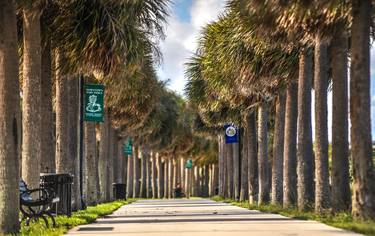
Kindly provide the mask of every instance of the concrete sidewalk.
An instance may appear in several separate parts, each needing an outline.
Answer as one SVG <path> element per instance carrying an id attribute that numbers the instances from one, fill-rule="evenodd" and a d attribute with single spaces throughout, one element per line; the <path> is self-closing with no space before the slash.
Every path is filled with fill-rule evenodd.
<path id="1" fill-rule="evenodd" d="M 98 235 L 155 236 L 170 236 L 174 235 L 189 236 L 221 236 L 225 235 L 236 236 L 255 236 L 259 235 L 266 236 L 270 236 L 283 235 L 288 236 L 307 235 L 311 236 L 330 235 L 341 235 L 339 236 L 360 235 L 335 228 L 313 221 L 308 221 L 296 220 L 274 214 L 263 213 L 256 211 L 252 211 L 223 203 L 219 203 L 209 200 L 180 200 L 142 200 L 122 207 L 111 215 L 98 219 L 96 223 L 88 225 L 80 226 L 69 231 L 68 235 Z"/>

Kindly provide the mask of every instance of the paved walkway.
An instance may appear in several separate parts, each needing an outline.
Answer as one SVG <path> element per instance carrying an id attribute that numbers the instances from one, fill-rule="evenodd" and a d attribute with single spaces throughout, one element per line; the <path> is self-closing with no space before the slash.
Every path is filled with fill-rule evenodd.
<path id="1" fill-rule="evenodd" d="M 294 220 L 283 216 L 252 211 L 223 203 L 219 203 L 209 200 L 142 200 L 126 206 L 122 207 L 111 215 L 98 219 L 96 223 L 75 228 L 70 231 L 68 235 L 104 235 L 149 236 L 221 236 L 225 235 L 236 236 L 256 236 L 260 235 L 265 236 L 274 236 L 278 235 L 291 236 L 303 235 L 320 236 L 329 235 L 342 236 L 359 235 L 353 233 L 338 229 L 319 223 L 312 221 L 308 221 Z"/>

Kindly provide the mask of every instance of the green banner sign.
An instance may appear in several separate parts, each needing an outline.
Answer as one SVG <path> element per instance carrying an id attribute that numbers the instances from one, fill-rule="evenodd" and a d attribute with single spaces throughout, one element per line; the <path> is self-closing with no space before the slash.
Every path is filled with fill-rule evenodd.
<path id="1" fill-rule="evenodd" d="M 185 168 L 190 169 L 192 169 L 193 165 L 193 163 L 191 159 L 189 159 L 186 161 Z"/>
<path id="2" fill-rule="evenodd" d="M 124 145 L 124 149 L 123 147 L 124 154 L 125 156 L 130 155 L 134 154 L 133 153 L 132 149 L 133 145 L 133 143 L 131 139 L 128 139 L 126 143 Z"/>
<path id="3" fill-rule="evenodd" d="M 103 85 L 95 84 L 87 84 L 84 88 L 85 103 L 84 106 L 84 121 L 103 122 L 104 120 L 104 87 Z"/>

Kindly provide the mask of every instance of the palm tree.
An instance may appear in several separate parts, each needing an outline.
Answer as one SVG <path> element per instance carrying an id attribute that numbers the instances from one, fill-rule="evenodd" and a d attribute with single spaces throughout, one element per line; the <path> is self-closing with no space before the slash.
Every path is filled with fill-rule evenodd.
<path id="1" fill-rule="evenodd" d="M 316 144 L 315 151 L 315 211 L 320 212 L 330 206 L 330 191 L 329 180 L 328 157 L 328 119 L 327 121 L 328 113 L 327 101 L 328 79 L 329 62 L 328 59 L 328 46 L 329 42 L 324 38 L 318 34 L 315 41 L 314 60 L 315 60 L 314 67 L 314 79 L 315 101 L 315 146 Z"/>
<path id="2" fill-rule="evenodd" d="M 349 154 L 348 131 L 348 77 L 347 73 L 348 69 L 348 36 L 346 31 L 343 29 L 337 32 L 335 37 L 332 40 L 331 58 L 332 78 L 332 103 L 332 120 L 334 121 L 332 124 L 332 160 L 331 183 L 331 197 L 332 207 L 334 211 L 349 210 L 351 203 L 350 181 L 349 170 Z"/>
<path id="3" fill-rule="evenodd" d="M 244 128 L 240 130 L 241 140 L 241 146 L 242 151 L 241 156 L 241 175 L 240 173 L 241 179 L 241 186 L 240 197 L 240 201 L 244 201 L 248 199 L 248 194 L 249 196 L 248 189 L 249 191 L 248 182 L 248 169 L 249 171 L 248 164 L 248 136 L 245 132 L 245 128 Z M 245 123 L 246 121 L 246 116 L 245 118 Z M 213 178 L 213 182 L 215 181 Z M 215 171 L 214 174 L 216 175 Z"/>
<path id="4" fill-rule="evenodd" d="M 141 175 L 140 190 L 139 197 L 144 198 L 146 198 L 147 194 L 146 195 L 147 190 L 147 186 L 146 188 L 147 182 L 147 169 L 148 155 L 148 150 L 146 150 L 143 146 L 141 149 Z"/>
<path id="5" fill-rule="evenodd" d="M 258 109 L 258 146 L 259 144 L 258 153 L 259 177 L 259 205 L 266 204 L 269 202 L 270 198 L 269 193 L 270 195 L 270 181 L 269 176 L 268 145 L 268 136 L 267 138 L 268 129 L 267 125 L 268 121 L 268 106 L 266 102 L 263 102 Z"/>
<path id="6" fill-rule="evenodd" d="M 99 201 L 101 202 L 108 201 L 109 196 L 108 195 L 107 191 L 109 187 L 106 185 L 108 185 L 108 181 L 107 180 L 109 175 L 108 172 L 109 147 L 109 140 L 110 132 L 109 134 L 110 127 L 109 112 L 106 108 L 104 118 L 104 122 L 100 124 L 100 139 L 98 167 L 99 181 L 100 187 L 99 191 L 100 197 Z"/>
<path id="7" fill-rule="evenodd" d="M 42 12 L 38 4 L 25 3 L 22 10 L 23 20 L 23 82 L 22 91 L 23 95 L 22 102 L 22 165 L 22 177 L 28 184 L 31 188 L 35 188 L 39 187 L 40 160 L 41 141 L 41 105 L 41 52 L 41 28 L 40 17 Z"/>
<path id="8" fill-rule="evenodd" d="M 115 155 L 117 151 L 117 147 L 115 150 L 115 142 L 117 142 L 117 137 L 115 129 L 111 126 L 111 122 L 109 119 L 108 138 L 108 147 L 107 166 L 106 187 L 105 194 L 106 192 L 106 201 L 113 201 L 113 193 L 112 188 L 113 188 L 112 184 L 114 183 L 114 163 Z"/>
<path id="9" fill-rule="evenodd" d="M 90 206 L 91 205 L 96 205 L 98 202 L 97 196 L 98 196 L 97 182 L 98 168 L 96 157 L 97 156 L 96 151 L 97 150 L 96 145 L 96 138 L 95 123 L 87 122 L 84 128 L 84 143 L 85 141 L 84 148 L 85 146 L 84 154 L 85 168 L 86 184 L 85 188 L 86 190 L 85 194 L 86 198 L 86 204 Z"/>
<path id="10" fill-rule="evenodd" d="M 72 167 L 68 155 L 69 146 L 68 145 L 69 138 L 68 125 L 68 106 L 66 106 L 68 99 L 68 86 L 66 74 L 63 66 L 66 59 L 64 55 L 60 49 L 56 53 L 56 106 L 56 168 L 56 173 L 70 173 Z"/>
<path id="11" fill-rule="evenodd" d="M 285 119 L 284 140 L 284 154 L 283 152 L 284 159 L 283 168 L 284 166 L 283 177 L 283 207 L 286 208 L 295 205 L 297 198 L 297 175 L 296 171 L 297 155 L 296 143 L 297 139 L 297 105 L 298 87 L 297 83 L 292 82 L 287 86 L 286 97 Z"/>
<path id="12" fill-rule="evenodd" d="M 375 186 L 375 173 L 372 160 L 372 153 L 370 107 L 370 55 L 369 51 L 370 41 L 369 37 L 370 33 L 371 7 L 371 1 L 367 0 L 363 1 L 351 0 L 353 21 L 351 28 L 351 54 L 350 87 L 350 106 L 351 134 L 351 152 L 353 164 L 353 175 L 354 179 L 353 186 L 352 213 L 355 217 L 367 219 L 375 218 L 375 204 L 373 200 L 375 197 L 375 189 L 369 186 Z"/>
<path id="13" fill-rule="evenodd" d="M 301 210 L 306 209 L 312 206 L 314 196 L 313 171 L 313 154 L 312 143 L 311 112 L 311 98 L 312 68 L 312 57 L 311 50 L 307 49 L 301 53 L 300 60 L 300 67 L 298 89 L 298 120 L 297 151 L 297 164 L 298 186 L 297 190 L 298 192 L 298 206 Z"/>
<path id="14" fill-rule="evenodd" d="M 139 179 L 140 177 L 140 165 L 139 152 L 139 148 L 137 144 L 134 146 L 133 153 L 133 162 L 134 174 L 133 193 L 133 198 L 135 198 L 139 197 L 140 185 Z"/>
<path id="15" fill-rule="evenodd" d="M 81 204 L 81 198 L 79 181 L 80 173 L 78 153 L 78 134 L 77 129 L 78 131 L 79 106 L 78 102 L 79 96 L 79 91 L 78 80 L 74 79 L 70 79 L 68 82 L 68 102 L 67 100 L 68 108 L 68 126 L 69 138 L 68 143 L 69 151 L 68 155 L 70 163 L 70 174 L 74 175 L 73 182 L 73 186 L 74 190 L 72 191 L 73 209 L 81 209 L 80 202 Z"/>
<path id="16" fill-rule="evenodd" d="M 42 68 L 41 81 L 41 89 L 42 95 L 41 100 L 44 101 L 40 103 L 41 107 L 41 121 L 44 127 L 41 132 L 41 141 L 42 143 L 40 153 L 41 151 L 41 172 L 48 172 L 55 173 L 55 150 L 54 123 L 52 99 L 52 63 L 51 46 L 51 42 L 45 39 L 44 43 L 42 43 L 42 60 L 41 64 Z"/>
<path id="17" fill-rule="evenodd" d="M 272 193 L 271 200 L 272 204 L 277 205 L 282 205 L 283 199 L 283 163 L 284 141 L 285 114 L 285 107 L 286 101 L 284 93 L 280 93 L 278 97 L 276 105 L 275 122 L 274 135 L 273 150 L 272 173 Z"/>
<path id="18" fill-rule="evenodd" d="M 297 184 L 297 192 L 298 200 L 297 198 L 298 208 L 301 210 L 311 208 L 314 200 L 314 178 L 312 136 L 311 113 L 311 95 L 312 69 L 313 63 L 311 50 L 307 49 L 301 53 L 300 60 L 298 87 L 298 112 L 297 154 L 297 177 L 298 175 Z"/>
<path id="19" fill-rule="evenodd" d="M 0 206 L 0 234 L 13 233 L 17 233 L 20 227 L 19 222 L 19 192 L 18 188 L 19 184 L 19 162 L 20 150 L 19 123 L 20 106 L 18 71 L 17 42 L 17 28 L 15 6 L 15 1 L 0 1 L 0 27 L 2 30 L 0 37 L 0 120 L 1 123 L 0 128 L 1 137 L 0 135 L 0 175 L 1 173 L 0 184 L 1 187 L 0 196 L 1 201 Z"/>
<path id="20" fill-rule="evenodd" d="M 163 183 L 164 177 L 164 168 L 163 170 L 164 165 L 160 156 L 159 153 L 158 153 L 156 157 L 157 158 L 157 162 L 158 166 L 157 170 L 158 188 L 157 186 L 158 193 L 157 195 L 159 199 L 163 198 L 164 196 L 164 181 Z"/>
<path id="21" fill-rule="evenodd" d="M 151 169 L 152 183 L 152 198 L 158 198 L 157 192 L 158 192 L 157 175 L 157 159 L 158 154 L 153 151 L 151 154 L 151 159 L 152 165 Z"/>
<path id="22" fill-rule="evenodd" d="M 254 204 L 259 201 L 258 200 L 258 167 L 257 144 L 257 140 L 256 119 L 256 115 L 254 112 L 250 112 L 247 116 L 246 121 L 246 132 L 248 145 L 248 165 L 249 171 L 248 175 L 249 189 L 249 202 L 250 204 Z"/>

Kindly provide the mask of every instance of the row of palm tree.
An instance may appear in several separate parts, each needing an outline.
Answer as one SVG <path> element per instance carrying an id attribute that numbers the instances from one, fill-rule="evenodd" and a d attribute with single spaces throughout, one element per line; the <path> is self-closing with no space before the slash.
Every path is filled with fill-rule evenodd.
<path id="1" fill-rule="evenodd" d="M 112 182 L 124 183 L 133 179 L 134 185 L 138 185 L 138 174 L 141 170 L 138 155 L 143 160 L 142 181 L 142 196 L 144 196 L 145 178 L 162 184 L 162 178 L 154 178 L 157 174 L 155 167 L 164 163 L 191 158 L 193 154 L 198 157 L 217 150 L 211 147 L 214 141 L 199 137 L 191 130 L 193 112 L 181 98 L 166 88 L 164 83 L 159 81 L 154 68 L 160 61 L 161 55 L 156 42 L 164 37 L 164 24 L 168 15 L 169 1 L 151 0 L 127 1 L 96 0 L 42 1 L 1 1 L 0 3 L 0 120 L 1 124 L 0 137 L 0 233 L 13 233 L 19 231 L 19 201 L 18 182 L 21 177 L 32 188 L 38 188 L 40 172 L 67 173 L 74 175 L 73 194 L 73 209 L 81 209 L 82 195 L 87 205 L 113 200 Z M 105 117 L 103 123 L 84 122 L 83 166 L 81 168 L 78 156 L 79 150 L 78 130 L 79 124 L 79 77 L 84 77 L 84 83 L 99 83 L 105 85 Z M 130 137 L 134 142 L 134 158 L 125 158 L 122 151 L 124 143 Z M 84 169 L 83 180 L 83 192 L 80 191 L 80 168 Z M 201 146 L 205 143 L 212 148 Z M 154 175 L 151 179 L 150 172 Z"/>
<path id="2" fill-rule="evenodd" d="M 187 64 L 186 74 L 189 80 L 186 89 L 190 101 L 198 110 L 201 127 L 218 134 L 219 152 L 219 194 L 223 197 L 230 197 L 240 200 L 249 199 L 252 204 L 280 204 L 287 208 L 296 206 L 301 210 L 315 209 L 318 213 L 331 209 L 335 212 L 351 210 L 354 217 L 365 219 L 375 219 L 375 194 L 374 190 L 375 172 L 372 160 L 370 109 L 370 83 L 369 59 L 372 1 L 263 1 L 229 0 L 224 14 L 203 29 L 198 49 Z M 225 123 L 233 123 L 240 127 L 241 135 L 240 145 L 225 144 L 222 135 L 222 128 Z M 330 166 L 327 113 L 327 95 L 332 88 L 333 98 L 332 154 Z M 348 96 L 348 58 L 350 58 L 350 100 Z M 348 138 L 348 113 L 351 121 L 350 148 Z M 315 114 L 312 114 L 312 91 L 314 91 Z M 312 115 L 315 116 L 314 139 L 312 129 Z"/>

